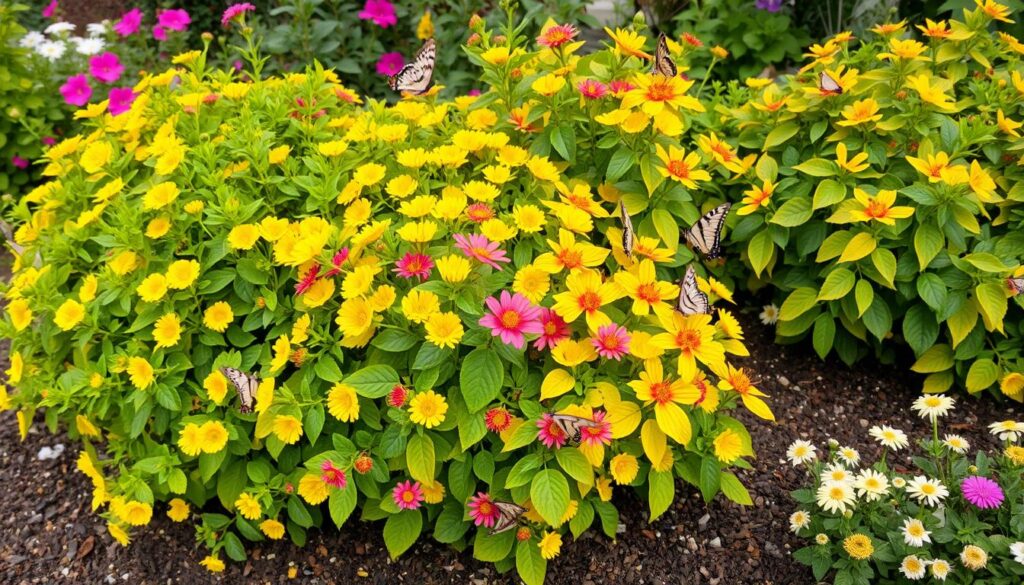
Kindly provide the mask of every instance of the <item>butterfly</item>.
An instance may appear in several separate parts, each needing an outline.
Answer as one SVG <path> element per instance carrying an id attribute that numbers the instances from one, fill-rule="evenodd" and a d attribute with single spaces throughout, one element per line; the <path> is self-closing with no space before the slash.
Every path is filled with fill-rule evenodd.
<path id="1" fill-rule="evenodd" d="M 498 516 L 494 525 L 489 531 L 489 535 L 493 536 L 507 531 L 515 527 L 518 523 L 519 516 L 526 512 L 525 508 L 510 502 L 494 501 L 493 504 L 498 510 Z"/>
<path id="2" fill-rule="evenodd" d="M 1008 286 L 1014 296 L 1021 294 L 1024 290 L 1024 277 L 1009 277 L 1007 281 Z"/>
<path id="3" fill-rule="evenodd" d="M 599 425 L 595 422 L 588 419 L 570 415 L 558 414 L 552 414 L 552 419 L 561 432 L 565 434 L 569 442 L 575 444 L 581 444 L 582 432 L 584 428 L 591 428 Z"/>
<path id="4" fill-rule="evenodd" d="M 822 71 L 819 77 L 819 89 L 823 95 L 839 95 L 843 93 L 843 89 L 841 85 L 826 72 Z"/>
<path id="5" fill-rule="evenodd" d="M 724 203 L 701 217 L 696 223 L 683 233 L 685 240 L 704 255 L 706 259 L 714 259 L 720 257 L 720 237 L 725 218 L 731 207 L 731 203 Z"/>
<path id="6" fill-rule="evenodd" d="M 235 386 L 240 402 L 239 411 L 243 414 L 252 413 L 254 404 L 256 392 L 260 380 L 255 375 L 247 373 L 235 368 L 227 367 L 221 367 L 220 372 Z"/>
<path id="7" fill-rule="evenodd" d="M 680 291 L 676 306 L 676 310 L 684 315 L 703 314 L 710 314 L 710 304 L 707 295 L 700 291 L 697 282 L 696 273 L 692 265 L 688 265 L 685 273 L 679 282 Z"/>
<path id="8" fill-rule="evenodd" d="M 419 51 L 413 61 L 403 66 L 397 74 L 388 78 L 388 84 L 392 90 L 418 95 L 424 93 L 429 87 L 435 64 L 436 51 L 434 39 L 428 39 Z"/>
<path id="9" fill-rule="evenodd" d="M 622 242 L 624 251 L 629 258 L 633 259 L 633 249 L 635 238 L 635 233 L 631 219 L 626 209 L 624 202 L 620 200 L 620 209 L 621 219 L 623 226 Z"/>
<path id="10" fill-rule="evenodd" d="M 656 49 L 654 63 L 652 70 L 652 74 L 660 74 L 666 77 L 675 77 L 678 71 L 677 67 L 671 57 L 668 46 L 666 34 L 662 33 L 659 37 Z"/>

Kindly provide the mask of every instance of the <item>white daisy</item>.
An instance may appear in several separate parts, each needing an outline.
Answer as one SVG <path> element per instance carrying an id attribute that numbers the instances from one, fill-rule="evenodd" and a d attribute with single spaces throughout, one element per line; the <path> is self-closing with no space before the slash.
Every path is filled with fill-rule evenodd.
<path id="1" fill-rule="evenodd" d="M 850 507 L 854 505 L 854 491 L 851 485 L 845 482 L 824 482 L 819 488 L 817 492 L 817 504 L 824 510 L 828 512 L 843 513 Z"/>
<path id="2" fill-rule="evenodd" d="M 815 542 L 819 545 L 824 545 L 828 544 L 829 540 L 828 536 L 822 533 L 818 533 L 815 538 Z"/>
<path id="3" fill-rule="evenodd" d="M 920 548 L 926 542 L 930 543 L 930 533 L 925 527 L 921 520 L 914 518 L 906 518 L 901 529 L 903 535 L 904 541 L 907 545 Z"/>
<path id="4" fill-rule="evenodd" d="M 58 35 L 62 33 L 74 31 L 76 27 L 74 24 L 67 22 L 57 22 L 50 25 L 44 29 L 44 32 L 49 35 Z"/>
<path id="5" fill-rule="evenodd" d="M 51 62 L 54 62 L 61 58 L 66 52 L 66 46 L 63 42 L 57 41 L 45 41 L 35 48 L 37 53 Z"/>
<path id="6" fill-rule="evenodd" d="M 1022 433 L 1024 435 L 1024 423 L 1008 420 L 997 422 L 989 425 L 990 433 L 997 436 L 1002 441 L 1009 441 L 1016 442 Z"/>
<path id="7" fill-rule="evenodd" d="M 917 476 L 907 484 L 907 492 L 920 503 L 925 503 L 933 507 L 938 505 L 949 493 L 947 488 L 938 480 L 930 479 L 924 476 Z"/>
<path id="8" fill-rule="evenodd" d="M 851 467 L 856 466 L 860 460 L 860 455 L 855 449 L 848 447 L 841 447 L 837 453 L 838 457 Z"/>
<path id="9" fill-rule="evenodd" d="M 103 20 L 105 21 L 94 23 L 89 23 L 87 26 L 87 32 L 90 37 L 96 37 L 103 36 L 107 33 L 109 21 Z"/>
<path id="10" fill-rule="evenodd" d="M 905 479 L 901 477 L 895 477 L 892 481 L 892 485 L 896 488 L 901 489 L 905 487 L 907 483 Z"/>
<path id="11" fill-rule="evenodd" d="M 900 568 L 900 572 L 904 574 L 909 580 L 918 580 L 924 577 L 926 570 L 926 563 L 915 555 L 908 555 L 902 560 Z"/>
<path id="12" fill-rule="evenodd" d="M 888 493 L 889 483 L 885 475 L 875 470 L 866 469 L 857 476 L 854 482 L 858 495 L 869 502 L 877 500 L 884 496 Z"/>
<path id="13" fill-rule="evenodd" d="M 37 31 L 30 31 L 21 38 L 18 43 L 21 48 L 34 49 L 46 40 L 45 36 L 41 33 Z"/>
<path id="14" fill-rule="evenodd" d="M 821 482 L 835 482 L 850 483 L 854 480 L 852 473 L 839 463 L 833 463 L 826 466 L 820 475 Z"/>
<path id="15" fill-rule="evenodd" d="M 763 306 L 763 309 L 759 316 L 764 325 L 772 325 L 777 322 L 779 315 L 779 310 L 777 306 L 773 304 Z"/>
<path id="16" fill-rule="evenodd" d="M 76 51 L 80 54 L 89 56 L 99 54 L 105 47 L 105 41 L 101 38 L 81 38 L 75 37 L 76 47 Z"/>
<path id="17" fill-rule="evenodd" d="M 797 440 L 792 443 L 787 450 L 786 456 L 791 462 L 795 466 L 812 461 L 816 458 L 816 448 L 809 442 L 801 440 Z"/>
<path id="18" fill-rule="evenodd" d="M 938 417 L 947 415 L 954 407 L 955 400 L 942 394 L 935 394 L 931 395 L 925 395 L 920 397 L 914 401 L 911 408 L 919 413 L 922 418 L 927 418 L 933 421 Z"/>
<path id="19" fill-rule="evenodd" d="M 907 436 L 903 431 L 884 425 L 882 426 L 874 426 L 869 431 L 869 435 L 885 447 L 895 451 L 907 447 L 909 443 Z"/>
<path id="20" fill-rule="evenodd" d="M 793 533 L 797 533 L 801 530 L 805 529 L 810 524 L 811 518 L 810 514 L 802 510 L 798 510 L 792 514 L 789 519 L 790 525 L 790 529 Z"/>
<path id="21" fill-rule="evenodd" d="M 972 571 L 976 571 L 982 569 L 987 565 L 988 555 L 983 549 L 975 545 L 967 545 L 962 551 L 960 557 L 961 562 L 964 566 Z"/>
<path id="22" fill-rule="evenodd" d="M 965 440 L 962 436 L 955 434 L 948 434 L 944 436 L 943 444 L 954 453 L 962 454 L 966 453 L 970 446 L 969 442 Z"/>
<path id="23" fill-rule="evenodd" d="M 948 561 L 940 559 L 935 559 L 930 562 L 930 570 L 933 578 L 940 581 L 944 581 L 951 571 L 951 566 Z"/>
<path id="24" fill-rule="evenodd" d="M 1021 564 L 1024 564 L 1024 542 L 1019 542 L 1019 541 L 1010 545 L 1009 549 L 1014 558 L 1015 561 Z"/>

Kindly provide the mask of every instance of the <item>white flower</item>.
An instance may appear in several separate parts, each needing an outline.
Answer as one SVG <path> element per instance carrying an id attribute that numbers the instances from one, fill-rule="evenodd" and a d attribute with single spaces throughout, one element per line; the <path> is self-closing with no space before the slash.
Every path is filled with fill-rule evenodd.
<path id="1" fill-rule="evenodd" d="M 952 410 L 956 400 L 941 394 L 936 395 L 924 395 L 915 400 L 912 405 L 912 409 L 919 412 L 921 418 L 928 418 L 934 421 L 937 417 L 944 416 Z"/>
<path id="2" fill-rule="evenodd" d="M 900 477 L 895 477 L 892 481 L 892 485 L 896 488 L 901 489 L 905 487 L 907 482 L 904 478 Z"/>
<path id="3" fill-rule="evenodd" d="M 907 436 L 903 431 L 884 425 L 882 427 L 874 426 L 869 430 L 869 434 L 877 441 L 885 447 L 895 451 L 907 447 L 909 443 Z"/>
<path id="4" fill-rule="evenodd" d="M 1019 541 L 1010 545 L 1009 549 L 1014 558 L 1015 561 L 1021 564 L 1024 564 L 1024 542 Z"/>
<path id="5" fill-rule="evenodd" d="M 791 462 L 795 466 L 812 461 L 816 458 L 816 448 L 809 442 L 801 440 L 796 440 L 787 448 L 786 456 Z"/>
<path id="6" fill-rule="evenodd" d="M 926 570 L 926 563 L 915 555 L 906 556 L 901 563 L 900 570 L 909 580 L 918 580 L 924 577 Z"/>
<path id="7" fill-rule="evenodd" d="M 875 501 L 888 493 L 889 482 L 885 475 L 875 470 L 866 469 L 857 476 L 854 483 L 859 496 L 864 498 L 868 502 Z"/>
<path id="8" fill-rule="evenodd" d="M 948 561 L 940 559 L 935 559 L 930 562 L 930 570 L 933 578 L 940 581 L 944 581 L 951 571 L 951 566 Z"/>
<path id="9" fill-rule="evenodd" d="M 105 48 L 105 41 L 101 38 L 76 38 L 76 50 L 79 54 L 86 55 L 95 55 L 100 53 Z"/>
<path id="10" fill-rule="evenodd" d="M 45 36 L 41 33 L 37 31 L 30 31 L 19 40 L 19 46 L 23 48 L 34 49 L 46 40 Z"/>
<path id="11" fill-rule="evenodd" d="M 1024 423 L 1008 420 L 997 422 L 989 425 L 990 433 L 997 436 L 1002 441 L 1011 441 L 1016 442 L 1021 434 L 1024 434 Z"/>
<path id="12" fill-rule="evenodd" d="M 816 534 L 815 540 L 818 545 L 824 545 L 828 544 L 829 540 L 828 536 L 822 533 Z"/>
<path id="13" fill-rule="evenodd" d="M 901 529 L 906 545 L 921 548 L 925 542 L 930 543 L 930 532 L 926 530 L 925 526 L 919 519 L 913 518 L 906 518 Z"/>
<path id="14" fill-rule="evenodd" d="M 844 513 L 848 507 L 854 505 L 854 491 L 851 485 L 845 482 L 832 482 L 826 481 L 819 488 L 817 492 L 817 504 L 824 510 L 829 512 Z"/>
<path id="15" fill-rule="evenodd" d="M 950 450 L 959 454 L 965 454 L 970 447 L 969 442 L 965 440 L 962 436 L 955 434 L 948 434 L 944 436 L 943 444 Z"/>
<path id="16" fill-rule="evenodd" d="M 51 62 L 54 62 L 61 58 L 66 52 L 66 46 L 63 42 L 57 41 L 45 41 L 36 48 L 37 53 Z"/>
<path id="17" fill-rule="evenodd" d="M 57 22 L 48 26 L 44 31 L 47 35 L 57 35 L 61 33 L 74 31 L 76 27 L 74 24 L 67 22 Z"/>
<path id="18" fill-rule="evenodd" d="M 848 483 L 852 482 L 853 478 L 852 474 L 841 463 L 832 463 L 825 467 L 825 468 L 820 475 L 821 482 L 837 482 Z"/>
<path id="19" fill-rule="evenodd" d="M 797 533 L 801 530 L 806 528 L 810 524 L 811 518 L 810 514 L 802 510 L 798 510 L 792 514 L 789 519 L 790 525 L 790 529 L 793 533 Z"/>
<path id="20" fill-rule="evenodd" d="M 777 322 L 779 315 L 779 310 L 777 306 L 773 304 L 763 306 L 763 309 L 759 316 L 764 325 L 772 325 Z"/>
<path id="21" fill-rule="evenodd" d="M 105 20 L 101 22 L 95 23 L 89 23 L 87 26 L 87 31 L 90 37 L 96 37 L 105 35 L 108 29 L 109 22 Z"/>
<path id="22" fill-rule="evenodd" d="M 926 503 L 930 506 L 937 506 L 949 493 L 947 488 L 938 480 L 930 479 L 924 476 L 917 476 L 907 484 L 907 492 L 920 503 Z"/>
<path id="23" fill-rule="evenodd" d="M 855 449 L 848 447 L 841 447 L 837 453 L 838 457 L 848 466 L 852 467 L 857 465 L 860 460 L 860 455 Z"/>
<path id="24" fill-rule="evenodd" d="M 962 564 L 967 568 L 973 571 L 980 570 L 986 566 L 988 558 L 987 552 L 975 545 L 967 545 L 961 553 L 960 558 Z"/>

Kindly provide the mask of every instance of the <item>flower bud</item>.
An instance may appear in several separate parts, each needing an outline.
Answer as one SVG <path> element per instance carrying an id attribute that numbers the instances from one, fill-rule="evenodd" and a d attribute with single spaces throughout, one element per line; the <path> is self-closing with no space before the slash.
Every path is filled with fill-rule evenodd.
<path id="1" fill-rule="evenodd" d="M 360 474 L 364 474 L 369 473 L 372 469 L 374 464 L 373 459 L 364 453 L 358 456 L 353 462 L 353 466 L 356 472 Z"/>
<path id="2" fill-rule="evenodd" d="M 481 40 L 481 36 L 477 33 L 474 33 L 470 35 L 466 42 L 467 46 L 475 46 L 479 44 Z"/>
<path id="3" fill-rule="evenodd" d="M 529 540 L 531 536 L 531 530 L 527 527 L 520 527 L 516 533 L 516 539 L 521 542 Z"/>
<path id="4" fill-rule="evenodd" d="M 494 45 L 502 45 L 506 44 L 507 40 L 507 38 L 503 35 L 497 35 L 492 38 Z"/>
<path id="5" fill-rule="evenodd" d="M 647 25 L 646 20 L 646 16 L 642 10 L 636 12 L 632 20 L 633 26 L 639 29 L 646 28 Z"/>
<path id="6" fill-rule="evenodd" d="M 203 32 L 201 35 L 201 39 L 206 42 L 208 42 L 212 41 L 214 37 L 212 33 L 208 32 Z"/>
<path id="7" fill-rule="evenodd" d="M 401 408 L 406 402 L 408 395 L 408 390 L 400 384 L 394 386 L 389 395 L 388 400 L 389 405 L 395 408 Z"/>
<path id="8" fill-rule="evenodd" d="M 478 15 L 480 14 L 474 13 L 470 18 L 468 25 L 470 29 L 479 32 L 479 29 L 482 29 L 484 22 L 483 18 Z"/>

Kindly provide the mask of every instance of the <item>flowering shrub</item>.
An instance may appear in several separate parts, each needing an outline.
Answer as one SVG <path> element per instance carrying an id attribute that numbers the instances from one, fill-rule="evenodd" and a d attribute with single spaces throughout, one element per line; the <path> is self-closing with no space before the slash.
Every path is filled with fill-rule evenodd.
<path id="1" fill-rule="evenodd" d="M 932 435 L 919 441 L 922 456 L 914 456 L 912 470 L 897 471 L 899 453 L 910 448 L 910 439 L 903 431 L 886 426 L 873 426 L 868 432 L 883 448 L 880 460 L 861 470 L 862 460 L 857 450 L 830 441 L 825 454 L 818 460 L 815 447 L 804 441 L 794 442 L 786 453 L 792 464 L 806 467 L 813 484 L 792 494 L 802 506 L 790 516 L 791 531 L 814 542 L 794 552 L 794 558 L 813 568 L 816 580 L 822 580 L 834 569 L 833 583 L 867 584 L 925 580 L 1002 585 L 1021 583 L 1024 574 L 1024 513 L 1022 475 L 1024 447 L 1019 444 L 1024 432 L 1024 422 L 1000 421 L 988 426 L 1003 444 L 1003 451 L 990 455 L 980 451 L 969 457 L 970 444 L 957 434 L 939 434 L 939 419 L 953 411 L 954 398 L 932 394 L 917 399 L 912 408 L 932 424 Z"/>
<path id="2" fill-rule="evenodd" d="M 752 500 L 735 474 L 754 455 L 749 433 L 730 413 L 741 405 L 763 419 L 774 419 L 761 393 L 731 357 L 747 355 L 740 326 L 726 309 L 688 316 L 674 310 L 677 279 L 693 256 L 680 242 L 675 217 L 696 218 L 700 210 L 686 198 L 692 160 L 675 142 L 692 113 L 710 109 L 687 92 L 694 82 L 651 75 L 640 53 L 646 39 L 630 31 L 613 31 L 616 47 L 580 59 L 575 28 L 548 24 L 535 44 L 511 24 L 498 35 L 477 21 L 478 43 L 468 51 L 493 89 L 482 96 L 439 101 L 435 90 L 390 106 L 360 98 L 321 67 L 280 78 L 260 79 L 256 40 L 244 29 L 249 79 L 207 68 L 202 51 L 177 56 L 179 67 L 144 77 L 127 112 L 88 109 L 83 131 L 46 152 L 48 182 L 24 197 L 12 214 L 24 253 L 16 259 L 0 333 L 13 339 L 9 380 L 18 391 L 0 395 L 1 406 L 15 408 L 24 436 L 37 408 L 86 444 L 77 465 L 94 482 L 93 507 L 107 519 L 111 535 L 123 544 L 157 512 L 182 522 L 203 508 L 198 534 L 211 553 L 202 563 L 213 572 L 246 556 L 242 540 L 305 539 L 307 529 L 326 523 L 381 519 L 388 551 L 397 557 L 425 531 L 441 542 L 473 547 L 473 555 L 538 584 L 568 531 L 577 537 L 596 521 L 612 537 L 618 522 L 612 491 L 629 485 L 647 498 L 652 520 L 669 509 L 679 476 L 709 499 L 719 494 L 744 505 Z M 708 274 L 698 282 L 714 303 L 731 302 L 729 290 Z M 625 249 L 618 207 L 633 213 L 637 234 Z"/>

